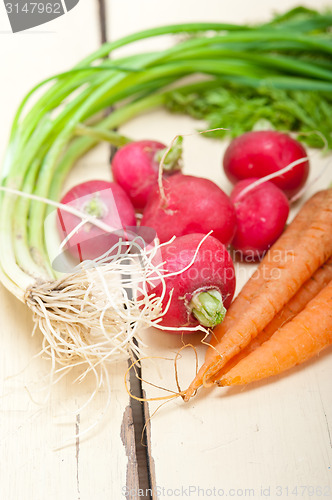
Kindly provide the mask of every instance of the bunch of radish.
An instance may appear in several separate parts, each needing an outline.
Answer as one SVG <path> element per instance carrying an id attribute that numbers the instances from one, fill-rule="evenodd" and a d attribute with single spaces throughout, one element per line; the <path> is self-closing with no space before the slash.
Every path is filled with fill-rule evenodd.
<path id="1" fill-rule="evenodd" d="M 154 141 L 139 141 L 130 143 L 117 151 L 112 162 L 113 182 L 93 180 L 73 187 L 61 200 L 64 208 L 58 208 L 58 228 L 63 242 L 62 247 L 79 261 L 104 259 L 108 251 L 112 257 L 119 248 L 119 242 L 126 239 L 139 240 L 138 250 L 151 251 L 153 236 L 157 235 L 161 250 L 156 253 L 152 262 L 156 270 L 155 276 L 150 276 L 146 283 L 140 286 L 147 288 L 151 296 L 163 298 L 159 324 L 160 328 L 179 333 L 186 333 L 201 327 L 212 327 L 221 322 L 233 298 L 235 287 L 235 274 L 232 260 L 226 248 L 231 242 L 235 234 L 236 222 L 235 210 L 229 197 L 214 183 L 209 180 L 180 173 L 181 139 L 169 150 L 161 143 Z M 162 190 L 158 184 L 158 171 L 161 158 L 167 167 L 162 176 Z M 140 226 L 136 226 L 135 210 L 143 213 Z M 147 229 L 152 227 L 153 234 Z M 162 264 L 162 273 L 158 271 Z"/>
<path id="2" fill-rule="evenodd" d="M 199 324 L 208 327 L 212 327 L 221 322 L 232 300 L 235 289 L 235 274 L 232 261 L 226 247 L 232 242 L 236 228 L 236 219 L 234 207 L 229 197 L 213 182 L 203 178 L 165 171 L 159 184 L 155 158 L 146 148 L 147 140 L 138 143 L 128 144 L 116 153 L 112 163 L 113 178 L 120 180 L 121 184 L 139 209 L 144 209 L 140 226 L 153 228 L 156 232 L 159 242 L 166 245 L 162 248 L 162 259 L 165 272 L 165 282 L 154 286 L 152 292 L 156 295 L 164 295 L 164 303 L 163 314 L 160 326 L 171 331 L 186 333 Z M 172 147 L 168 153 L 171 157 L 175 155 Z M 140 204 L 136 202 L 140 193 Z M 214 236 L 208 235 L 211 231 Z"/>
<path id="3" fill-rule="evenodd" d="M 309 163 L 306 151 L 300 143 L 286 134 L 276 131 L 255 131 L 245 133 L 233 140 L 226 150 L 223 160 L 223 167 L 226 175 L 235 186 L 231 194 L 231 199 L 235 207 L 237 222 L 237 231 L 232 243 L 234 248 L 246 259 L 254 260 L 260 258 L 279 237 L 283 231 L 289 214 L 290 203 L 294 197 L 300 193 L 304 186 L 309 174 Z"/>
<path id="4" fill-rule="evenodd" d="M 63 237 L 68 237 L 67 248 L 72 255 L 81 259 L 95 259 L 106 253 L 121 239 L 129 239 L 139 235 L 147 248 L 156 234 L 161 245 L 156 270 L 162 262 L 163 277 L 148 282 L 149 293 L 164 298 L 159 326 L 167 330 L 185 333 L 200 325 L 212 327 L 221 322 L 234 294 L 235 278 L 233 263 L 227 248 L 231 244 L 244 258 L 253 260 L 261 257 L 283 232 L 289 213 L 289 199 L 302 189 L 308 176 L 309 166 L 304 148 L 288 135 L 278 132 L 266 131 L 246 133 L 233 140 L 226 151 L 223 162 L 226 175 L 235 185 L 230 197 L 217 185 L 208 179 L 182 174 L 180 170 L 181 160 L 181 144 L 177 143 L 175 148 L 167 149 L 165 145 L 159 142 L 148 140 L 129 143 L 117 151 L 112 162 L 112 171 L 114 182 L 92 181 L 76 186 L 65 195 L 61 203 L 70 205 L 106 224 L 109 230 L 104 230 L 59 209 L 58 214 L 58 225 Z M 141 214 L 141 224 L 136 226 L 135 211 Z M 160 160 L 167 168 L 160 171 Z"/>

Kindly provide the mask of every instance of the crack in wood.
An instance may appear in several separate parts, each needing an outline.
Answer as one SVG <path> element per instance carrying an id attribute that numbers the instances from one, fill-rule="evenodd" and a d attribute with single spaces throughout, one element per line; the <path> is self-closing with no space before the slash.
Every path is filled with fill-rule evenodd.
<path id="1" fill-rule="evenodd" d="M 139 498 L 145 498 L 151 500 L 155 500 L 155 476 L 154 461 L 151 454 L 149 410 L 147 402 L 143 403 L 132 398 L 124 413 L 121 429 L 121 438 L 124 445 L 128 459 L 126 479 L 127 477 L 127 488 L 138 493 L 140 492 Z M 110 34 L 107 29 L 107 14 L 106 10 L 109 6 L 105 0 L 97 0 L 99 9 L 99 18 L 101 43 L 104 43 L 110 39 Z M 131 393 L 139 397 L 143 396 L 142 382 L 135 375 L 133 369 L 130 373 L 130 387 Z M 111 145 L 109 160 L 111 162 L 117 150 L 115 146 Z M 114 109 L 110 108 L 105 111 L 105 115 L 109 115 Z M 146 494 L 142 497 L 141 492 Z M 130 500 L 137 500 L 134 497 Z"/>
<path id="2" fill-rule="evenodd" d="M 132 413 L 132 409 L 130 405 L 128 405 L 125 410 L 123 417 L 121 428 L 121 438 L 128 458 L 126 476 L 126 490 L 131 493 L 130 500 L 139 500 L 138 492 L 139 488 L 138 463 L 137 465 L 136 450 L 135 435 L 133 417 Z"/>
<path id="3" fill-rule="evenodd" d="M 106 13 L 106 9 L 105 0 L 97 0 L 98 4 L 99 17 L 100 33 L 100 39 L 102 44 L 106 42 L 108 38 L 107 39 L 107 34 Z"/>
<path id="4" fill-rule="evenodd" d="M 107 12 L 105 0 L 97 0 L 98 4 L 99 12 L 100 36 L 100 39 L 102 44 L 106 42 L 110 39 L 108 34 L 107 25 L 106 18 L 107 20 Z M 110 163 L 111 163 L 115 154 L 117 150 L 117 147 L 113 145 L 110 145 L 110 154 L 109 159 Z M 111 114 L 114 109 L 113 107 L 109 107 L 109 108 L 105 110 L 105 116 Z M 111 56 L 106 56 L 105 59 L 107 59 Z M 112 130 L 117 130 L 116 128 Z"/>
<path id="5" fill-rule="evenodd" d="M 318 386 L 318 391 L 324 415 L 327 428 L 328 437 L 329 439 L 329 443 L 332 450 L 332 440 L 330 428 L 329 423 L 325 409 L 325 408 L 321 394 L 319 387 Z"/>
<path id="6" fill-rule="evenodd" d="M 145 430 L 146 454 L 146 458 L 148 477 L 149 487 L 152 493 L 151 496 L 151 500 L 158 500 L 157 495 L 157 490 L 155 468 L 155 463 L 152 455 L 151 438 L 151 423 L 149 410 L 149 406 L 146 400 L 143 404 L 143 420 L 145 424 Z M 142 394 L 145 399 L 146 397 L 146 393 L 142 388 Z"/>
<path id="7" fill-rule="evenodd" d="M 76 500 L 80 500 L 80 492 L 79 473 L 79 464 L 80 444 L 80 440 L 79 436 L 80 430 L 80 414 L 76 414 L 76 419 L 75 427 L 76 433 L 76 480 L 78 499 Z"/>
<path id="8" fill-rule="evenodd" d="M 149 443 L 149 434 L 147 433 L 146 418 L 148 415 L 147 403 L 131 398 L 130 406 L 131 406 L 133 418 L 134 433 L 136 446 L 136 455 L 138 467 L 138 474 L 140 493 L 141 491 L 140 498 L 144 498 L 149 500 L 153 500 L 153 488 L 152 484 L 153 480 L 153 475 L 150 473 L 155 470 L 153 469 Z M 144 398 L 141 380 L 141 371 L 140 366 L 136 365 L 137 376 L 135 370 L 130 370 L 130 390 L 133 395 L 141 399 Z M 129 360 L 129 365 L 132 363 Z M 150 429 L 148 426 L 148 433 Z"/>

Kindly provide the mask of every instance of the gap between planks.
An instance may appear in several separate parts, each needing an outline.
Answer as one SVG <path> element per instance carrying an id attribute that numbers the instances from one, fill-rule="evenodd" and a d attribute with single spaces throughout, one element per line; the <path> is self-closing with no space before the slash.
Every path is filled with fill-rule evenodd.
<path id="1" fill-rule="evenodd" d="M 136 490 L 138 499 L 138 488 L 140 492 L 139 498 L 145 498 L 149 500 L 154 500 L 155 483 L 154 462 L 151 455 L 149 413 L 148 404 L 130 398 L 130 406 L 126 408 L 123 417 L 123 422 L 121 430 L 121 436 L 126 452 L 128 458 L 127 473 L 127 488 L 130 490 Z M 107 29 L 106 20 L 106 9 L 110 9 L 110 4 L 106 4 L 106 0 L 97 0 L 98 5 L 99 17 L 100 40 L 102 44 L 110 39 L 110 34 Z M 133 395 L 142 398 L 144 394 L 142 387 L 142 382 L 136 377 L 134 369 L 130 371 L 130 390 Z M 115 146 L 111 145 L 109 159 L 111 162 L 117 150 Z M 76 447 L 77 453 L 77 468 L 79 460 L 79 440 Z M 79 496 L 79 473 L 77 469 L 77 487 Z M 138 366 L 138 375 L 141 376 L 140 369 Z M 112 112 L 112 107 L 106 112 L 108 113 Z M 77 426 L 79 426 L 79 414 Z"/>

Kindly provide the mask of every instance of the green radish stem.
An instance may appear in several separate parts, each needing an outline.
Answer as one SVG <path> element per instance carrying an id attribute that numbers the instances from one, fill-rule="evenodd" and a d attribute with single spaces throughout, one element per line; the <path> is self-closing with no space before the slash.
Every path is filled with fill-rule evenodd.
<path id="1" fill-rule="evenodd" d="M 218 290 L 208 290 L 210 291 L 199 292 L 194 295 L 189 304 L 189 310 L 203 326 L 209 327 L 213 327 L 222 322 L 226 313 L 226 310 L 223 304 L 222 296 Z"/>
<path id="2" fill-rule="evenodd" d="M 183 150 L 183 136 L 177 136 L 176 139 L 170 148 L 169 147 L 159 150 L 155 155 L 155 161 L 160 165 L 162 161 L 162 170 L 169 172 L 179 170 L 182 168 L 181 162 Z"/>

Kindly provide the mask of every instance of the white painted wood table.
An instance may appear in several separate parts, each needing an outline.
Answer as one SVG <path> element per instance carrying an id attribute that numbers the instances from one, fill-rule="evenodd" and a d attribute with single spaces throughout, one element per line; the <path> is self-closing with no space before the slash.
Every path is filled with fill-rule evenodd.
<path id="1" fill-rule="evenodd" d="M 123 376 L 128 363 L 121 363 L 110 371 L 112 405 L 105 411 L 106 393 L 100 392 L 89 407 L 76 415 L 76 411 L 89 398 L 93 383 L 73 384 L 74 375 L 61 380 L 53 389 L 46 404 L 45 382 L 49 368 L 48 362 L 33 356 L 40 350 L 41 338 L 38 334 L 31 338 L 32 323 L 29 311 L 0 286 L 1 325 L 0 332 L 0 500 L 99 500 L 128 498 L 184 498 L 199 499 L 203 497 L 300 498 L 318 498 L 321 487 L 322 498 L 332 498 L 332 392 L 331 388 L 332 366 L 331 349 L 306 365 L 272 381 L 257 383 L 245 389 L 204 390 L 186 405 L 181 399 L 173 400 L 158 411 L 148 423 L 149 448 L 146 457 L 139 448 L 139 428 L 131 425 L 131 403 L 124 387 Z M 98 0 L 82 0 L 72 11 L 44 26 L 13 35 L 4 11 L 0 5 L 0 53 L 3 64 L 0 98 L 1 122 L 0 153 L 2 157 L 15 109 L 26 91 L 43 78 L 70 67 L 99 45 L 101 30 Z M 247 2 L 243 0 L 196 2 L 192 0 L 158 2 L 154 0 L 106 0 L 106 17 L 103 21 L 110 40 L 144 28 L 187 21 L 216 21 L 236 22 L 267 20 L 273 11 L 282 11 L 299 3 L 291 0 Z M 219 166 L 226 144 L 196 136 L 185 138 L 185 172 L 205 176 L 214 180 L 227 191 L 230 187 Z M 192 133 L 199 125 L 189 118 L 171 116 L 164 111 L 155 111 L 136 119 L 122 127 L 123 132 L 137 139 L 152 137 L 168 143 L 176 134 Z M 84 158 L 69 177 L 66 187 L 73 185 L 77 180 L 109 176 L 109 146 L 102 145 Z M 175 389 L 173 362 L 148 360 L 142 364 L 143 378 L 163 387 Z M 173 357 L 181 345 L 181 338 L 148 330 L 145 334 L 149 356 Z M 184 352 L 178 365 L 183 388 L 194 375 L 194 355 L 189 350 Z M 139 49 L 146 50 L 165 47 L 171 42 L 168 36 L 157 40 L 142 42 Z M 238 291 L 253 271 L 253 266 L 237 266 Z M 73 442 L 72 437 L 77 431 L 84 432 L 98 418 L 100 424 L 90 433 Z M 307 195 L 332 180 L 331 167 Z M 161 396 L 161 391 L 143 383 L 146 398 Z M 313 161 L 317 169 L 322 168 L 326 160 L 313 151 Z M 196 344 L 202 361 L 205 350 L 196 337 L 190 335 L 187 339 Z M 308 6 L 321 7 L 329 3 L 319 0 L 300 2 Z M 145 416 L 154 412 L 159 403 L 149 403 L 145 408 Z M 136 45 L 122 50 L 128 53 L 136 50 Z M 153 494 L 138 489 L 150 486 Z M 136 407 L 135 423 L 140 416 Z"/>

